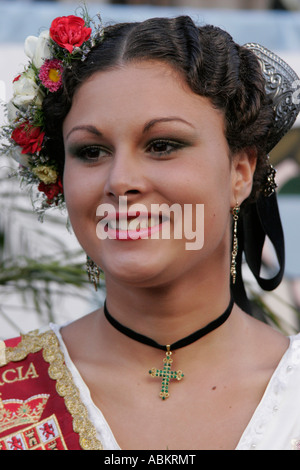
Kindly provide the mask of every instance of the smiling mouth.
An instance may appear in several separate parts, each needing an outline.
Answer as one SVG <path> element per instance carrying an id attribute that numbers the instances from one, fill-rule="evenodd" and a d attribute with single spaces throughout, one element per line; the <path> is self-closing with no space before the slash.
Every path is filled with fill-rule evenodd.
<path id="1" fill-rule="evenodd" d="M 135 240 L 145 238 L 151 238 L 161 230 L 163 224 L 170 221 L 170 219 L 160 214 L 159 215 L 155 214 L 140 215 L 133 216 L 126 214 L 117 214 L 114 216 L 106 216 L 99 222 L 105 226 L 103 228 L 106 233 L 108 238 L 123 240 Z"/>
<path id="2" fill-rule="evenodd" d="M 114 219 L 108 220 L 107 223 L 108 228 L 115 230 L 135 230 L 137 231 L 154 227 L 162 223 L 162 216 L 148 217 L 140 217 L 129 216 L 125 217 L 117 217 Z"/>

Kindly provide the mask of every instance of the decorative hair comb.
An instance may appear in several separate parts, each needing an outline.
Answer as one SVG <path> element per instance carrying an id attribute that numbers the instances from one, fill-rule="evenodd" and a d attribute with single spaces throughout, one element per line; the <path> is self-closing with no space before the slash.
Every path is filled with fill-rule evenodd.
<path id="1" fill-rule="evenodd" d="M 300 81 L 298 76 L 290 66 L 277 55 L 260 45 L 255 43 L 248 43 L 243 46 L 254 52 L 260 63 L 265 80 L 265 87 L 267 94 L 273 102 L 273 108 L 275 112 L 274 126 L 269 136 L 267 144 L 267 153 L 271 151 L 286 133 L 290 130 L 294 123 L 300 110 L 300 93 L 297 92 L 297 86 L 300 90 Z"/>

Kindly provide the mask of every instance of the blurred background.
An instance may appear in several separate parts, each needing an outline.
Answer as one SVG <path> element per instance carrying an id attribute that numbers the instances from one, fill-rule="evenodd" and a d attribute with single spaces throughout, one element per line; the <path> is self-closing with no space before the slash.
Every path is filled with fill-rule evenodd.
<path id="1" fill-rule="evenodd" d="M 38 222 L 36 215 L 32 213 L 30 198 L 26 192 L 20 190 L 19 182 L 10 177 L 15 167 L 13 162 L 0 155 L 0 339 L 45 326 L 50 322 L 63 323 L 74 320 L 102 304 L 105 297 L 104 280 L 97 294 L 89 284 L 85 270 L 85 257 L 71 230 L 66 228 L 67 214 L 51 212 L 43 223 Z M 125 21 L 137 21 L 156 16 L 174 16 L 188 13 L 198 25 L 209 23 L 226 29 L 238 43 L 257 42 L 278 54 L 300 75 L 300 0 L 157 0 L 153 1 L 131 0 L 92 0 L 86 1 L 91 17 L 100 11 L 103 24 Z M 300 124 L 298 119 L 292 130 L 277 146 L 271 154 L 271 162 L 276 166 L 280 210 L 286 238 L 286 273 L 283 283 L 275 292 L 266 294 L 259 290 L 246 269 L 247 288 L 252 299 L 257 316 L 272 323 L 287 334 L 291 334 L 300 329 L 300 250 L 299 246 L 300 232 Z M 0 0 L 0 100 L 3 104 L 12 97 L 12 79 L 21 72 L 27 59 L 23 51 L 24 40 L 29 35 L 38 35 L 40 30 L 48 28 L 55 17 L 73 14 L 80 3 L 69 0 Z M 266 276 L 276 268 L 272 251 L 266 245 L 263 269 Z M 4 123 L 4 112 L 1 106 L 0 115 L 0 124 Z"/>

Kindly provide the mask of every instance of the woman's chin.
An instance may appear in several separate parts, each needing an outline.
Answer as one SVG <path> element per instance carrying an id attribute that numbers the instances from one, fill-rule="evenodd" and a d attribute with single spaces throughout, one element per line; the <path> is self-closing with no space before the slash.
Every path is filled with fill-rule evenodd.
<path id="1" fill-rule="evenodd" d="M 118 266 L 113 266 L 111 263 L 107 271 L 105 272 L 106 282 L 112 281 L 138 287 L 158 287 L 166 282 L 167 273 L 165 273 L 161 266 L 156 266 L 150 263 L 141 263 L 137 264 L 132 264 L 128 263 L 124 264 L 118 264 Z"/>

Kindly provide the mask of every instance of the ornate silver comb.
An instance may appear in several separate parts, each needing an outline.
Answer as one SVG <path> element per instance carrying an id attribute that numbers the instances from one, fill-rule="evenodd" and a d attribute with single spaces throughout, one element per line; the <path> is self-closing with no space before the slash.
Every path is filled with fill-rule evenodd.
<path id="1" fill-rule="evenodd" d="M 272 100 L 275 113 L 273 130 L 271 130 L 267 145 L 267 152 L 270 152 L 280 140 L 290 129 L 294 123 L 300 110 L 300 92 L 298 99 L 294 99 L 297 97 L 297 87 L 300 88 L 300 81 L 298 76 L 290 66 L 277 55 L 260 45 L 255 43 L 248 43 L 243 46 L 254 52 L 260 63 L 265 80 L 265 86 L 267 94 Z"/>

